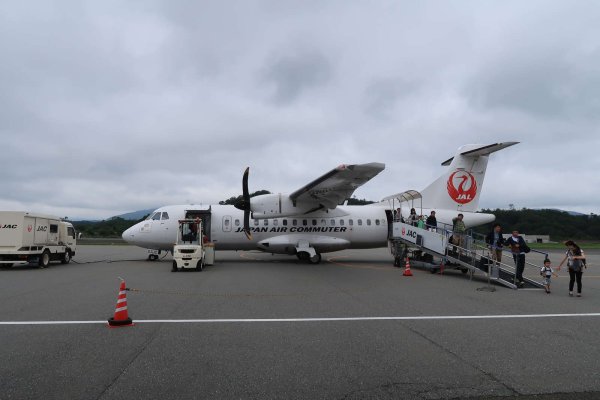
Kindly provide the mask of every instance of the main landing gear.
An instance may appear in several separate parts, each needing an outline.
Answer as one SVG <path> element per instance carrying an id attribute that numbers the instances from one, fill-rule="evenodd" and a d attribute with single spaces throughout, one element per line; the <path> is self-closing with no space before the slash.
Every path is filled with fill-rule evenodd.
<path id="1" fill-rule="evenodd" d="M 309 253 L 307 252 L 300 252 L 296 254 L 299 260 L 303 261 L 307 261 L 311 263 L 312 264 L 318 264 L 321 262 L 322 258 L 320 254 L 321 253 L 315 253 L 315 255 L 311 257 Z"/>

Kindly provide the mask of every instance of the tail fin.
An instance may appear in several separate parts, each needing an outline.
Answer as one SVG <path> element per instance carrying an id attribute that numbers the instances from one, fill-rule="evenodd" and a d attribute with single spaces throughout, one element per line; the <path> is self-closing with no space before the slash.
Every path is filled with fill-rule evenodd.
<path id="1" fill-rule="evenodd" d="M 455 156 L 442 163 L 443 166 L 450 166 L 448 172 L 440 177 L 422 191 L 423 208 L 432 209 L 455 209 L 459 211 L 476 211 L 478 206 L 481 191 L 490 154 L 518 143 L 519 142 L 507 142 L 488 145 L 473 144 L 460 147 Z"/>

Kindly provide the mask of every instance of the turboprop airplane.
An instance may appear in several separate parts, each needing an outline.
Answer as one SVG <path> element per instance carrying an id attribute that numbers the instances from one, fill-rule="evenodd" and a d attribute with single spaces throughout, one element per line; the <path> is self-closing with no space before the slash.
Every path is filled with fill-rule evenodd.
<path id="1" fill-rule="evenodd" d="M 250 198 L 248 187 L 249 168 L 243 175 L 243 200 L 235 205 L 172 205 L 159 208 L 149 215 L 147 219 L 126 230 L 122 235 L 123 239 L 132 244 L 152 250 L 169 251 L 173 249 L 179 220 L 186 218 L 202 218 L 206 240 L 214 243 L 216 250 L 261 250 L 268 253 L 296 255 L 300 259 L 319 264 L 322 254 L 347 249 L 360 249 L 386 247 L 388 243 L 389 225 L 393 220 L 393 210 L 400 208 L 403 217 L 407 219 L 412 204 L 402 200 L 420 198 L 419 214 L 426 215 L 435 210 L 438 223 L 452 225 L 452 219 L 462 212 L 466 228 L 492 222 L 495 218 L 494 214 L 476 213 L 481 191 L 490 154 L 513 145 L 518 142 L 507 142 L 488 145 L 467 145 L 460 147 L 454 156 L 441 164 L 450 168 L 421 192 L 409 191 L 387 197 L 379 203 L 357 206 L 342 205 L 356 189 L 384 170 L 385 164 L 373 163 L 350 165 L 341 165 L 290 194 L 266 194 Z M 150 254 L 149 259 L 157 259 L 158 255 Z"/>

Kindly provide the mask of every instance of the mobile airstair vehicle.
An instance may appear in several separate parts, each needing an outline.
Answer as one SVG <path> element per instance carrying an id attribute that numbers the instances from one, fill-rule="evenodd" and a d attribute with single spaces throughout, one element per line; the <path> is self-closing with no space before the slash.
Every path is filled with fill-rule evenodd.
<path id="1" fill-rule="evenodd" d="M 475 234 L 470 230 L 465 233 L 462 245 L 458 246 L 452 243 L 453 232 L 451 226 L 444 224 L 433 227 L 425 226 L 421 228 L 404 222 L 405 211 L 414 208 L 419 212 L 419 204 L 422 198 L 419 192 L 412 190 L 383 199 L 391 202 L 391 210 L 401 209 L 402 213 L 397 213 L 390 224 L 388 239 L 390 250 L 394 258 L 394 265 L 399 267 L 404 265 L 404 260 L 410 256 L 411 264 L 425 268 L 433 273 L 440 272 L 450 268 L 458 269 L 472 278 L 477 273 L 482 273 L 490 281 L 517 290 L 516 271 L 514 266 L 493 260 L 489 250 L 482 236 Z M 523 276 L 524 282 L 522 288 L 543 288 L 542 283 Z M 533 264 L 528 266 L 537 268 Z"/>

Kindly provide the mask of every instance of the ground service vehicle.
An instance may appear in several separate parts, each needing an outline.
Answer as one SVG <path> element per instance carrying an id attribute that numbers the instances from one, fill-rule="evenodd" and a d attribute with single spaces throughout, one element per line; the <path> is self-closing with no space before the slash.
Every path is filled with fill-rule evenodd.
<path id="1" fill-rule="evenodd" d="M 70 262 L 76 251 L 76 233 L 72 224 L 57 217 L 24 212 L 8 211 L 0 211 L 0 267 L 10 267 L 14 265 L 24 265 L 35 262 L 41 268 L 47 267 L 51 261 L 60 261 L 65 264 Z"/>
<path id="2" fill-rule="evenodd" d="M 181 269 L 195 269 L 202 272 L 205 264 L 205 254 L 203 236 L 204 238 L 202 220 L 198 219 L 183 219 L 179 221 L 177 240 L 173 249 L 173 262 L 172 271 L 175 272 Z"/>

